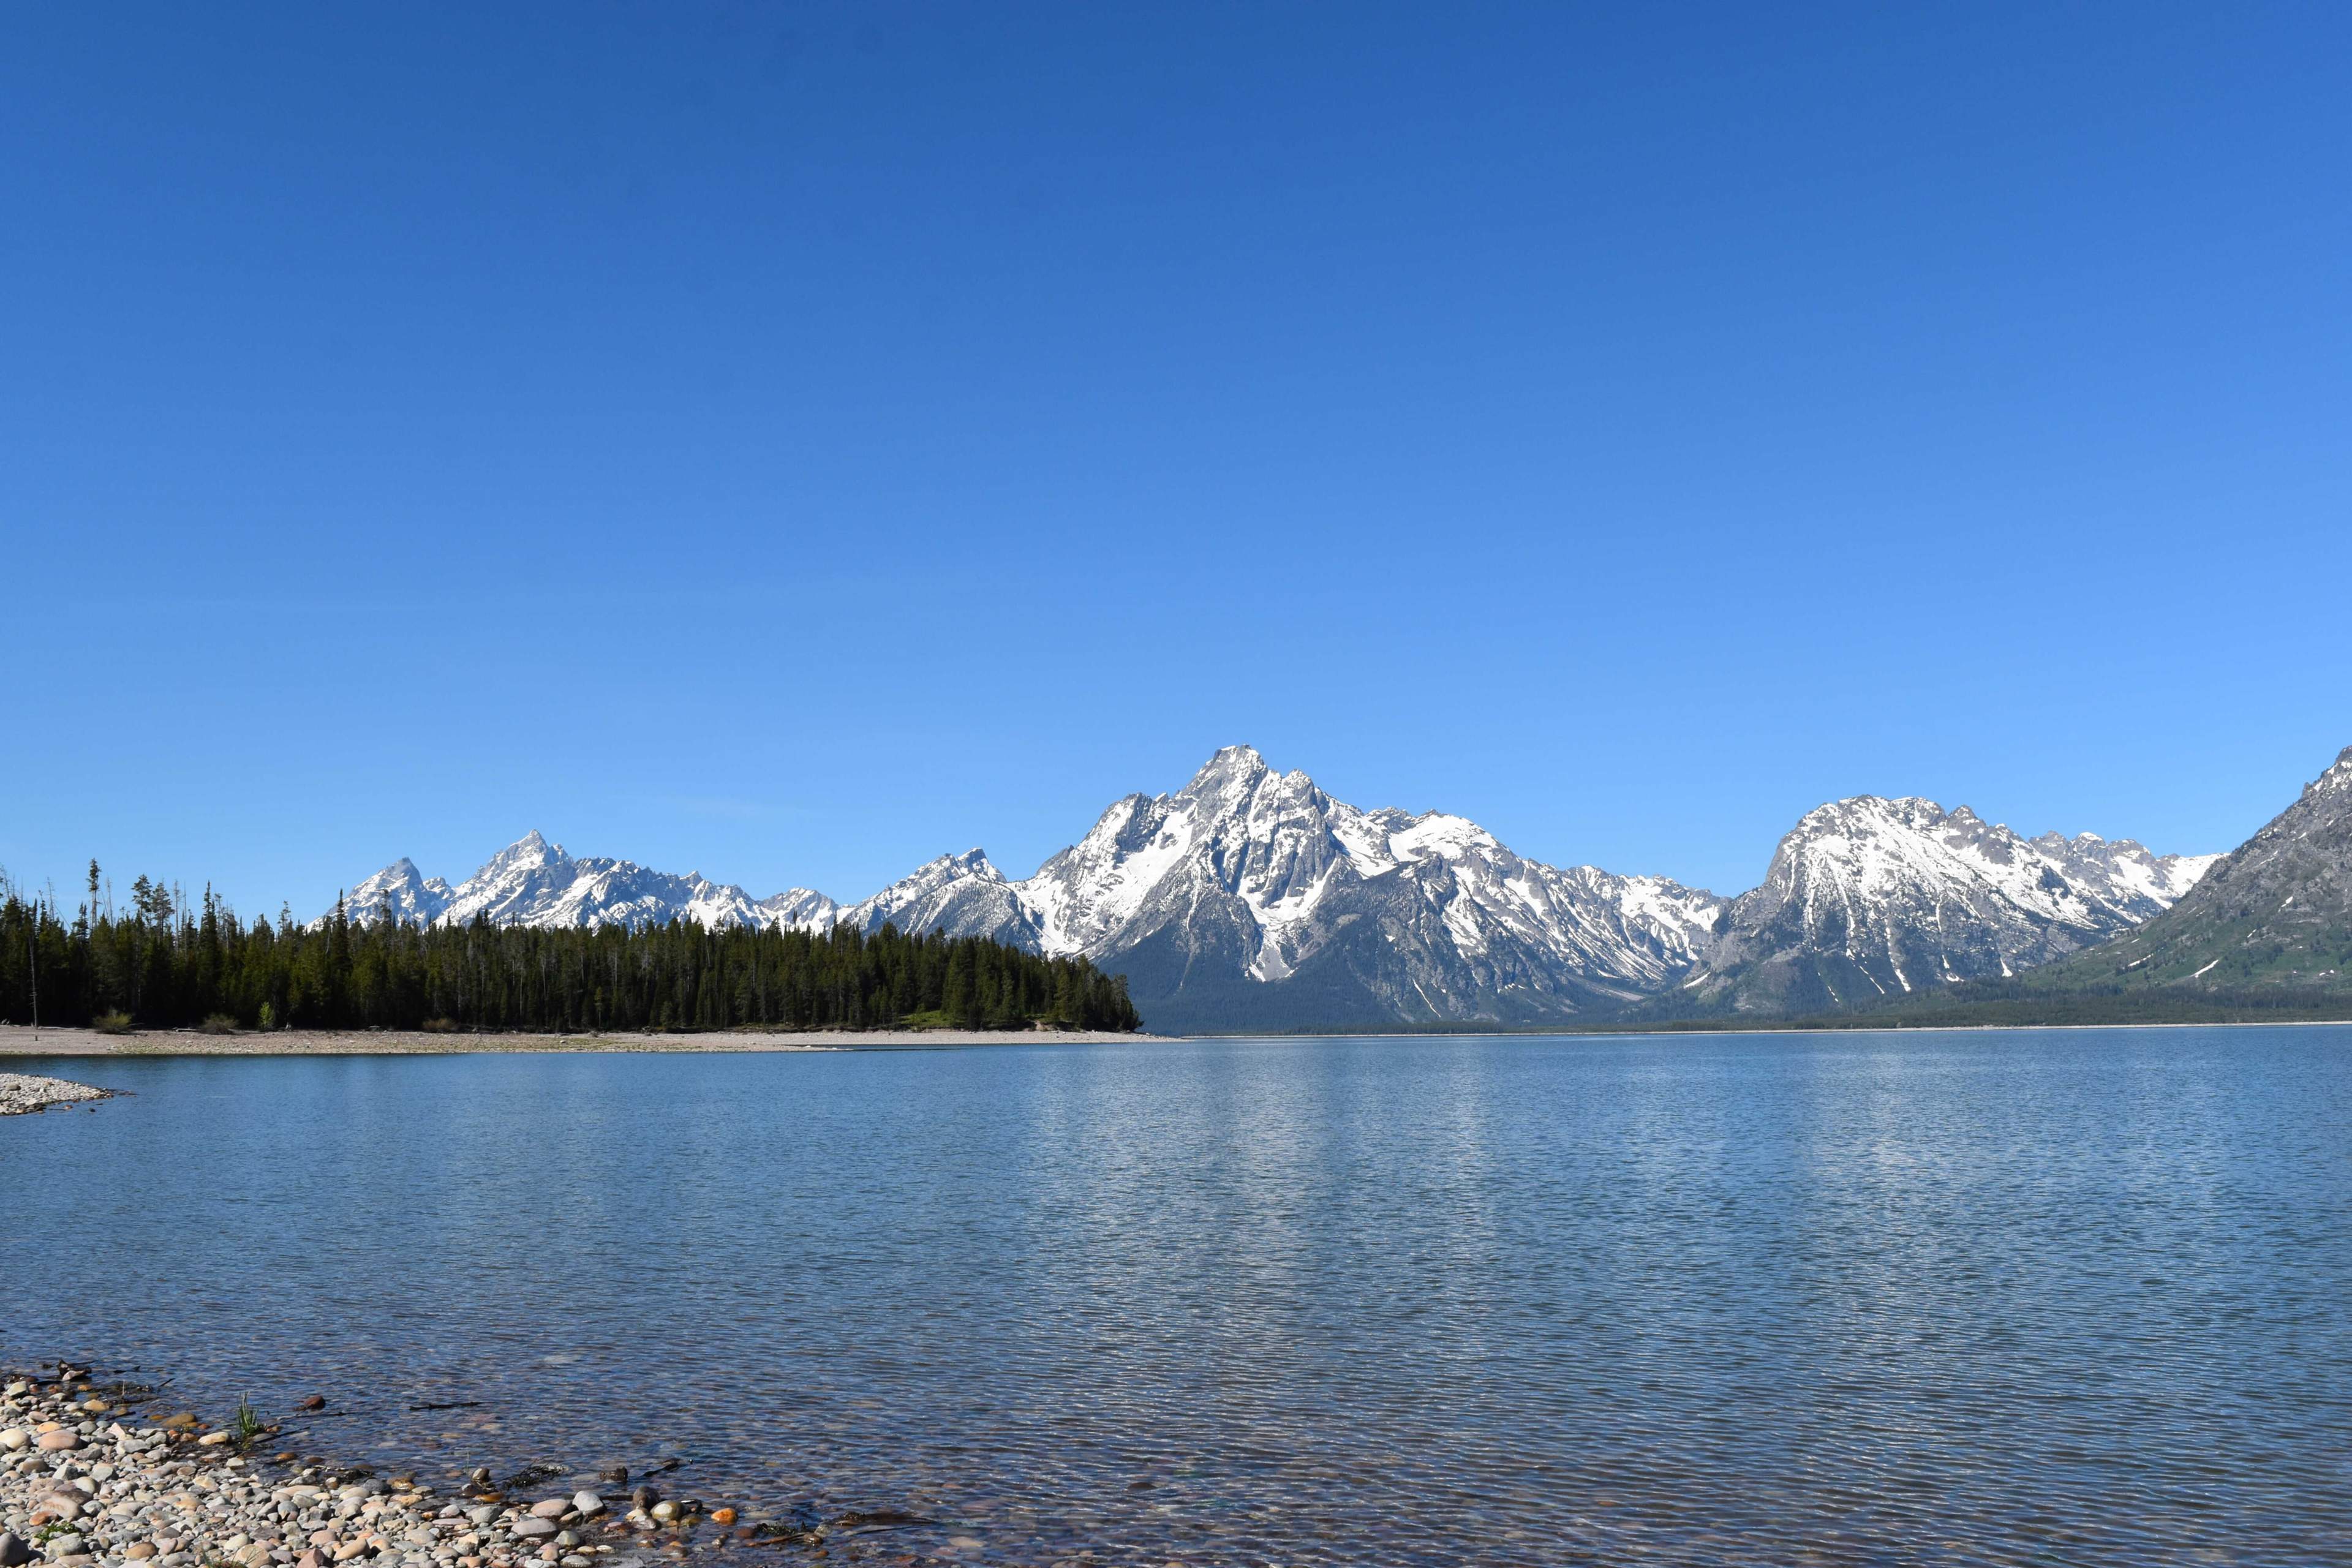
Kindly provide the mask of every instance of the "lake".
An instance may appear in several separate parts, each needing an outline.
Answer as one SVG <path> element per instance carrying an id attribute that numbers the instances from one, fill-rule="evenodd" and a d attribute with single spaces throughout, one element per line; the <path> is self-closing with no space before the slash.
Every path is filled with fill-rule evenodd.
<path id="1" fill-rule="evenodd" d="M 446 1480 L 471 1467 L 679 1463 L 663 1485 L 764 1519 L 892 1508 L 929 1521 L 835 1548 L 835 1562 L 920 1552 L 1000 1563 L 1302 1564 L 2352 1563 L 2352 1029 L 2313 1027 L 1884 1035 L 1175 1041 L 866 1054 L 22 1059 L 9 1065 L 134 1091 L 95 1110 L 0 1121 L 0 1360 L 71 1357 L 169 1376 L 174 1400 L 218 1419 L 243 1394 L 272 1415 L 317 1392 L 331 1402 L 289 1446 Z"/>

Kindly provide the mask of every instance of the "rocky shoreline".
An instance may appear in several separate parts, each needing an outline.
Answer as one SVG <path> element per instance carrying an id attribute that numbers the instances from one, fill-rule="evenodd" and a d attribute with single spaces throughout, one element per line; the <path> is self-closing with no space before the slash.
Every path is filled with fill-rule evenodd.
<path id="1" fill-rule="evenodd" d="M 0 1116 L 31 1113 L 61 1105 L 69 1105 L 111 1098 L 113 1091 L 58 1079 L 23 1074 L 0 1072 Z"/>
<path id="2" fill-rule="evenodd" d="M 446 1487 L 283 1448 L 287 1430 L 243 1406 L 223 1426 L 159 1402 L 156 1390 L 60 1363 L 52 1373 L 0 1372 L 0 1568 L 652 1568 L 742 1552 L 772 1563 L 779 1549 L 795 1560 L 943 1565 L 981 1542 L 957 1536 L 927 1552 L 899 1531 L 940 1522 L 891 1511 L 739 1521 L 737 1509 L 673 1497 L 619 1466 L 576 1477 L 541 1464 L 499 1481 L 484 1468 Z"/>
<path id="3" fill-rule="evenodd" d="M 705 1518 L 691 1505 L 667 1501 L 647 1487 L 611 1503 L 587 1489 L 543 1498 L 510 1498 L 490 1484 L 487 1470 L 448 1498 L 406 1476 L 383 1479 L 281 1451 L 265 1459 L 253 1452 L 277 1434 L 247 1410 L 228 1426 L 210 1427 L 187 1412 L 151 1420 L 133 1414 L 144 1390 L 92 1384 L 85 1369 L 67 1367 L 44 1383 L 19 1374 L 0 1390 L 0 1568 L 46 1562 L 67 1568 L 150 1563 L 153 1568 L 323 1568 L 369 1558 L 399 1568 L 509 1568 L 537 1562 L 566 1568 L 613 1568 L 645 1558 L 644 1547 L 670 1543 Z M 733 1511 L 719 1509 L 707 1521 L 731 1524 Z"/>

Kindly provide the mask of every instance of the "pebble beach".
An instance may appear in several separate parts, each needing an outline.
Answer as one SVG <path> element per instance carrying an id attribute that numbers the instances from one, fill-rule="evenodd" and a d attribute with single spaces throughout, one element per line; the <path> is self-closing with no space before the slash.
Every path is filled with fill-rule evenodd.
<path id="1" fill-rule="evenodd" d="M 278 1447 L 284 1429 L 248 1412 L 217 1426 L 157 1400 L 152 1390 L 65 1364 L 46 1374 L 10 1373 L 0 1396 L 0 1568 L 643 1568 L 704 1556 L 928 1564 L 957 1560 L 954 1542 L 940 1553 L 883 1539 L 917 1520 L 879 1513 L 740 1523 L 732 1507 L 677 1497 L 616 1466 L 588 1479 L 541 1465 L 499 1481 L 485 1468 L 443 1486 Z"/>

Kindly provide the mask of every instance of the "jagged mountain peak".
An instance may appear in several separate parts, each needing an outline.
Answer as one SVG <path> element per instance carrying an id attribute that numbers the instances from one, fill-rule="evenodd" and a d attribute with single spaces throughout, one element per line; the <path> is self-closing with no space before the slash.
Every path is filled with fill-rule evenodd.
<path id="1" fill-rule="evenodd" d="M 1520 859 L 1478 825 L 1447 813 L 1360 809 L 1331 798 L 1304 771 L 1278 772 L 1253 747 L 1224 747 L 1172 795 L 1123 796 L 1031 878 L 1010 885 L 1026 919 L 999 933 L 1017 938 L 1030 930 L 1044 951 L 1081 952 L 1129 974 L 1165 1022 L 1198 1022 L 1204 1007 L 1294 1005 L 1265 994 L 1268 985 L 1315 997 L 1346 1021 L 1480 1016 L 1532 1020 L 1619 1005 L 1688 966 L 1723 901 L 1661 880 L 1567 873 Z"/>
<path id="2" fill-rule="evenodd" d="M 571 858 L 560 844 L 551 843 L 538 829 L 534 828 L 496 854 L 486 864 L 485 869 L 496 868 L 501 870 L 522 868 L 562 866 L 570 863 Z"/>
<path id="3" fill-rule="evenodd" d="M 1202 776 L 1213 773 L 1261 773 L 1271 770 L 1263 756 L 1254 746 L 1245 743 L 1219 747 L 1195 774 L 1195 783 Z"/>
<path id="4" fill-rule="evenodd" d="M 976 847 L 961 853 L 939 857 L 925 868 L 934 867 L 967 874 L 985 876 L 1002 880 L 1002 875 L 981 847 Z"/>
<path id="5" fill-rule="evenodd" d="M 2305 787 L 2305 795 L 2352 790 L 2352 747 L 2347 747 L 2340 752 L 2333 764 Z"/>

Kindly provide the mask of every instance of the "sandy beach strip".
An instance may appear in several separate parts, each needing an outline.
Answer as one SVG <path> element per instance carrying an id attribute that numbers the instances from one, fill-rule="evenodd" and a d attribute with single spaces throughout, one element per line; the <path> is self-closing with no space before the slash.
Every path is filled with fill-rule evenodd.
<path id="1" fill-rule="evenodd" d="M 88 1029 L 0 1025 L 0 1056 L 184 1056 L 445 1054 L 524 1052 L 762 1052 L 940 1048 L 991 1046 L 1141 1043 L 1155 1037 L 1083 1031 L 717 1031 L 698 1033 L 499 1033 L 293 1029 L 215 1035 L 191 1029 L 142 1030 L 109 1035 Z M 98 1098 L 98 1090 L 79 1097 Z"/>

